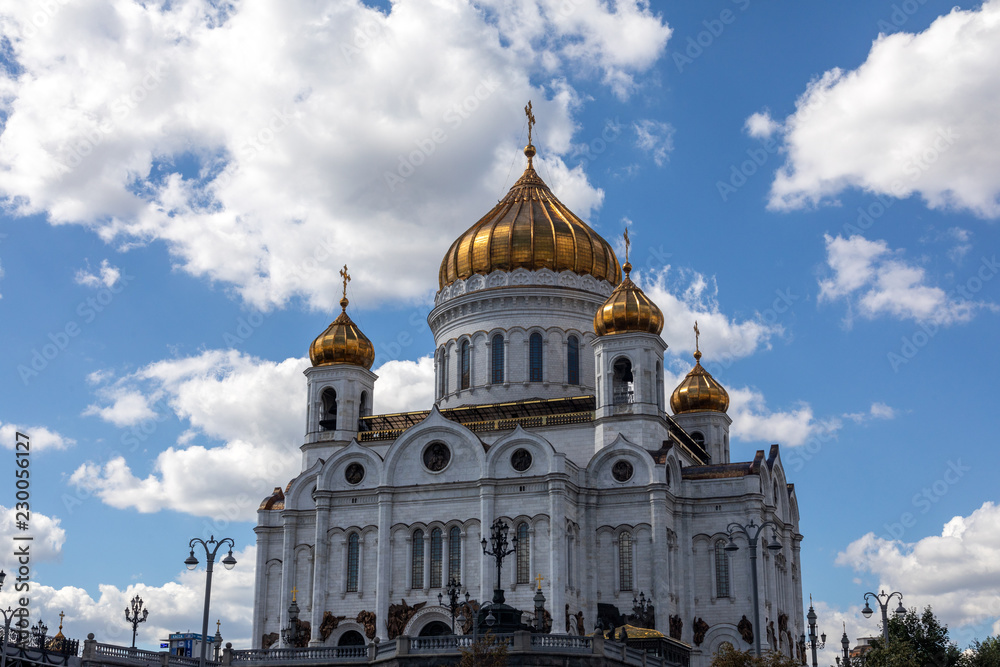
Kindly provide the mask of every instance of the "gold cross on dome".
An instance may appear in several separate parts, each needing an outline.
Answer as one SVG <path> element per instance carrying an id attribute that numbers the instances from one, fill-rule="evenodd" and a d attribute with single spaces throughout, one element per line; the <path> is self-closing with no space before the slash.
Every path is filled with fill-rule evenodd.
<path id="1" fill-rule="evenodd" d="M 298 591 L 296 587 L 293 587 L 293 588 L 291 591 L 293 595 L 293 602 L 297 601 L 296 600 L 296 595 Z"/>
<path id="2" fill-rule="evenodd" d="M 59 615 L 60 619 L 59 631 L 61 632 L 63 627 L 63 623 L 64 613 L 62 610 Z"/>
<path id="3" fill-rule="evenodd" d="M 625 250 L 625 255 L 626 263 L 630 262 L 629 261 L 630 239 L 627 227 L 624 232 Z"/>
<path id="4" fill-rule="evenodd" d="M 217 620 L 217 634 L 221 633 L 220 632 L 221 624 L 221 620 Z"/>
<path id="5" fill-rule="evenodd" d="M 531 145 L 532 141 L 532 129 L 535 122 L 535 118 L 532 112 L 532 104 L 530 100 L 524 110 L 528 120 L 528 144 Z"/>
<path id="6" fill-rule="evenodd" d="M 542 575 L 539 572 L 536 577 L 537 588 L 541 590 L 541 582 L 543 579 Z"/>
<path id="7" fill-rule="evenodd" d="M 343 280 L 343 297 L 346 298 L 346 294 L 347 284 L 351 281 L 351 277 L 348 272 L 348 268 L 346 263 L 343 268 L 339 273 Z"/>
<path id="8" fill-rule="evenodd" d="M 698 327 L 697 320 L 694 325 L 694 331 L 696 335 L 696 351 L 700 351 L 699 348 L 699 342 L 700 332 Z"/>

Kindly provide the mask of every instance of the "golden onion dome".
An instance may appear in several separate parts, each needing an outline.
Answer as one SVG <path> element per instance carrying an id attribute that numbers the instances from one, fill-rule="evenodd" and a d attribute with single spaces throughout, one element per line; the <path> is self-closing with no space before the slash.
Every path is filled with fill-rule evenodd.
<path id="1" fill-rule="evenodd" d="M 533 168 L 532 159 L 536 152 L 530 141 L 524 152 L 528 159 L 527 168 L 503 199 L 489 212 L 458 238 L 450 247 L 441 263 L 439 273 L 439 289 L 476 274 L 486 275 L 498 270 L 510 272 L 518 268 L 533 270 L 546 268 L 556 272 L 569 271 L 582 275 L 587 274 L 616 286 L 621 278 L 620 267 L 611 245 L 558 200 Z"/>
<path id="2" fill-rule="evenodd" d="M 700 364 L 701 353 L 699 349 L 696 337 L 695 366 L 673 392 L 670 399 L 670 405 L 674 414 L 708 411 L 727 413 L 729 405 L 729 395 L 722 385 L 715 380 Z M 696 322 L 695 327 L 696 336 L 699 334 Z"/>
<path id="3" fill-rule="evenodd" d="M 630 278 L 631 264 L 626 260 L 624 267 L 625 277 L 595 314 L 594 321 L 594 331 L 599 336 L 636 332 L 651 333 L 657 335 L 661 333 L 664 322 L 662 311 L 658 307 Z"/>
<path id="4" fill-rule="evenodd" d="M 340 364 L 348 364 L 370 369 L 374 361 L 375 353 L 373 345 L 346 313 L 346 308 L 349 302 L 346 296 L 346 285 L 350 279 L 346 265 L 341 272 L 344 282 L 344 295 L 340 302 L 342 311 L 326 330 L 315 339 L 310 346 L 310 356 L 313 367 Z"/>

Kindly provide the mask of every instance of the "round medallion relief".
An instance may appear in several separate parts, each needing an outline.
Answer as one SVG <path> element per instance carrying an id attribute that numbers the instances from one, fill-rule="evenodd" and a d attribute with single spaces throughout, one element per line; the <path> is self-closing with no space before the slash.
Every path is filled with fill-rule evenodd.
<path id="1" fill-rule="evenodd" d="M 612 474 L 615 480 L 622 482 L 628 481 L 633 475 L 634 470 L 632 464 L 626 460 L 622 459 L 615 462 L 612 468 Z"/>
<path id="2" fill-rule="evenodd" d="M 438 442 L 433 442 L 424 450 L 423 457 L 423 462 L 426 468 L 433 472 L 438 472 L 444 469 L 450 461 L 451 455 L 450 449 L 444 443 Z"/>
<path id="3" fill-rule="evenodd" d="M 532 455 L 528 450 L 521 448 L 515 451 L 511 456 L 511 465 L 516 472 L 525 472 L 532 464 Z"/>
<path id="4" fill-rule="evenodd" d="M 360 483 L 365 478 L 365 468 L 360 464 L 355 462 L 348 465 L 345 471 L 345 480 L 350 484 L 355 485 Z"/>

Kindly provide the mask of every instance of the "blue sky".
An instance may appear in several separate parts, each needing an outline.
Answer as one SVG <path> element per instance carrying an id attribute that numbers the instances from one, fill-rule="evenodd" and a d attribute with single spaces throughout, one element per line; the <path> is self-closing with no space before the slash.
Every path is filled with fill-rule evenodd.
<path id="1" fill-rule="evenodd" d="M 67 635 L 125 642 L 124 602 L 138 592 L 152 609 L 139 641 L 150 648 L 170 630 L 199 630 L 203 572 L 181 572 L 190 537 L 232 536 L 240 565 L 215 579 L 212 616 L 236 645 L 249 643 L 256 505 L 298 471 L 308 345 L 336 313 L 341 265 L 351 266 L 351 315 L 376 345 L 376 411 L 426 408 L 431 400 L 431 337 L 425 322 L 444 250 L 510 187 L 523 165 L 524 103 L 533 101 L 538 170 L 561 199 L 610 240 L 631 229 L 633 274 L 664 311 L 669 370 L 677 379 L 691 366 L 693 320 L 699 320 L 706 366 L 731 391 L 734 461 L 779 442 L 801 505 L 803 589 L 817 600 L 821 629 L 839 639 L 843 620 L 852 639 L 878 632 L 859 612 L 867 589 L 903 590 L 908 607 L 931 604 L 961 644 L 1000 632 L 1000 513 L 994 476 L 997 357 L 1000 146 L 994 123 L 1000 108 L 1000 3 L 936 2 L 766 3 L 750 0 L 685 3 L 509 2 L 285 3 L 277 5 L 68 1 L 7 8 L 0 17 L 0 198 L 0 371 L 0 456 L 12 470 L 16 430 L 32 435 L 33 606 L 53 629 L 65 609 Z M 9 473 L 0 506 L 13 508 L 14 488 Z M 12 516 L 0 529 L 4 541 L 16 534 Z"/>

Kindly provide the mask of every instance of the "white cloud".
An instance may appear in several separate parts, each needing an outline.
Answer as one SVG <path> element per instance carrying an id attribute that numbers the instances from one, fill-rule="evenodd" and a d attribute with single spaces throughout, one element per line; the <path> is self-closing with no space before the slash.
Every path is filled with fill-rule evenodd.
<path id="1" fill-rule="evenodd" d="M 636 144 L 642 150 L 651 154 L 657 166 L 663 166 L 669 159 L 669 155 L 674 147 L 673 141 L 674 129 L 670 124 L 649 119 L 645 119 L 632 124 L 637 136 Z"/>
<path id="2" fill-rule="evenodd" d="M 871 404 L 868 412 L 848 413 L 843 415 L 845 419 L 850 419 L 856 423 L 861 424 L 875 419 L 886 420 L 891 420 L 895 418 L 896 412 L 893 408 L 882 402 L 875 402 Z"/>
<path id="3" fill-rule="evenodd" d="M 825 236 L 827 264 L 834 274 L 819 281 L 819 302 L 843 299 L 864 318 L 871 319 L 884 315 L 896 318 L 947 325 L 970 320 L 979 308 L 994 308 L 989 304 L 954 298 L 942 288 L 928 285 L 925 269 L 900 259 L 901 252 L 892 252 L 885 241 L 870 241 L 858 235 L 849 238 Z"/>
<path id="4" fill-rule="evenodd" d="M 131 642 L 131 627 L 123 622 L 122 611 L 135 595 L 140 595 L 146 608 L 152 610 L 146 622 L 138 626 L 137 647 L 158 651 L 159 640 L 182 627 L 200 633 L 200 626 L 191 627 L 192 619 L 200 619 L 204 602 L 205 573 L 203 565 L 194 571 L 182 571 L 175 580 L 160 585 L 138 584 L 122 589 L 106 584 L 99 585 L 99 595 L 95 597 L 82 588 L 70 586 L 55 588 L 36 582 L 32 587 L 32 613 L 34 618 L 57 619 L 61 610 L 66 612 L 63 632 L 67 637 L 82 640 L 91 632 L 95 633 L 97 641 L 128 646 Z M 220 630 L 225 642 L 232 642 L 236 648 L 251 646 L 251 635 L 256 547 L 252 545 L 237 545 L 234 555 L 238 563 L 232 571 L 216 567 L 212 584 L 212 622 L 209 633 L 214 635 L 216 618 L 224 619 Z M 0 604 L 16 606 L 12 587 L 6 586 L 0 596 Z M 186 551 L 178 549 L 178 561 L 186 557 Z M 55 634 L 55 626 L 50 624 L 50 633 Z"/>
<path id="5" fill-rule="evenodd" d="M 31 452 L 44 451 L 51 449 L 61 450 L 77 444 L 75 440 L 64 436 L 47 428 L 39 426 L 26 426 L 0 422 L 0 445 L 8 449 L 14 450 L 16 441 L 24 442 L 24 438 L 16 438 L 17 434 L 27 435 Z"/>
<path id="6" fill-rule="evenodd" d="M 86 416 L 96 415 L 107 421 L 120 427 L 132 425 L 157 416 L 150 406 L 149 398 L 140 392 L 121 387 L 115 387 L 98 392 L 103 399 L 112 401 L 112 405 L 103 407 L 96 405 L 89 405 L 82 414 Z"/>
<path id="7" fill-rule="evenodd" d="M 745 129 L 750 136 L 755 138 L 766 139 L 770 137 L 776 132 L 781 129 L 781 124 L 771 118 L 769 111 L 765 110 L 764 112 L 757 112 L 748 117 L 745 123 Z"/>
<path id="8" fill-rule="evenodd" d="M 731 429 L 734 439 L 745 442 L 762 441 L 794 447 L 805 443 L 813 436 L 827 437 L 834 434 L 842 427 L 839 418 L 829 418 L 821 419 L 816 417 L 811 406 L 805 402 L 800 402 L 793 408 L 788 410 L 772 411 L 767 407 L 763 394 L 755 389 L 745 387 L 727 390 L 732 401 L 728 414 L 734 420 Z"/>
<path id="9" fill-rule="evenodd" d="M 182 271 L 231 286 L 246 301 L 264 310 L 301 295 L 313 308 L 332 309 L 337 299 L 338 268 L 347 260 L 355 267 L 356 304 L 372 306 L 380 299 L 421 298 L 432 290 L 436 264 L 452 239 L 487 210 L 498 194 L 495 174 L 509 171 L 525 100 L 532 99 L 538 123 L 535 141 L 554 191 L 583 217 L 602 197 L 580 170 L 569 170 L 561 157 L 572 151 L 580 98 L 565 73 L 585 82 L 596 74 L 622 98 L 642 84 L 638 79 L 663 53 L 671 29 L 640 0 L 580 1 L 394 3 L 387 15 L 357 2 L 216 5 L 203 0 L 143 4 L 128 1 L 68 0 L 37 27 L 33 5 L 13 4 L 0 20 L 22 75 L 0 77 L 0 107 L 6 116 L 0 151 L 5 177 L 0 193 L 20 215 L 44 213 L 52 224 L 83 224 L 120 247 L 162 240 Z"/>
<path id="10" fill-rule="evenodd" d="M 432 356 L 425 356 L 416 361 L 396 360 L 387 362 L 373 371 L 380 377 L 375 385 L 374 400 L 374 409 L 376 414 L 386 414 L 429 409 L 434 401 L 434 362 Z"/>
<path id="11" fill-rule="evenodd" d="M 97 273 L 92 272 L 90 268 L 78 270 L 74 279 L 77 284 L 83 285 L 89 287 L 97 287 L 102 286 L 110 288 L 116 284 L 121 276 L 121 272 L 119 268 L 111 265 L 106 258 L 101 263 Z"/>
<path id="12" fill-rule="evenodd" d="M 934 21 L 924 32 L 878 35 L 864 64 L 852 72 L 834 68 L 810 83 L 796 103 L 796 111 L 782 123 L 783 149 L 788 157 L 772 184 L 769 206 L 781 210 L 834 201 L 839 192 L 851 187 L 900 198 L 919 193 L 931 208 L 967 209 L 982 217 L 1000 216 L 1000 136 L 995 131 L 995 120 L 1000 112 L 1000 80 L 994 75 L 1000 56 L 1000 0 L 989 0 L 976 10 L 955 9 Z M 764 116 L 756 113 L 756 120 L 747 122 L 763 134 Z"/>
<path id="13" fill-rule="evenodd" d="M 61 526 L 60 519 L 43 514 L 37 511 L 31 511 L 26 523 L 30 529 L 26 532 L 17 528 L 18 520 L 24 521 L 24 516 L 18 516 L 17 508 L 10 508 L 0 505 L 0 516 L 2 520 L 0 524 L 0 539 L 4 545 L 12 545 L 16 548 L 18 543 L 13 539 L 27 535 L 32 537 L 30 549 L 32 562 L 44 562 L 60 560 L 62 547 L 65 542 L 65 531 Z"/>
<path id="14" fill-rule="evenodd" d="M 906 606 L 921 609 L 930 604 L 941 623 L 956 626 L 1000 620 L 1000 506 L 987 502 L 968 516 L 956 516 L 944 525 L 940 535 L 926 537 L 913 542 L 903 542 L 906 529 L 901 520 L 893 529 L 895 540 L 869 533 L 851 543 L 837 557 L 836 564 L 852 567 L 855 571 L 875 575 L 881 588 L 905 591 Z M 941 472 L 941 479 L 958 481 L 969 468 L 957 459 L 949 462 Z M 915 508 L 922 497 L 918 493 L 914 498 Z"/>

